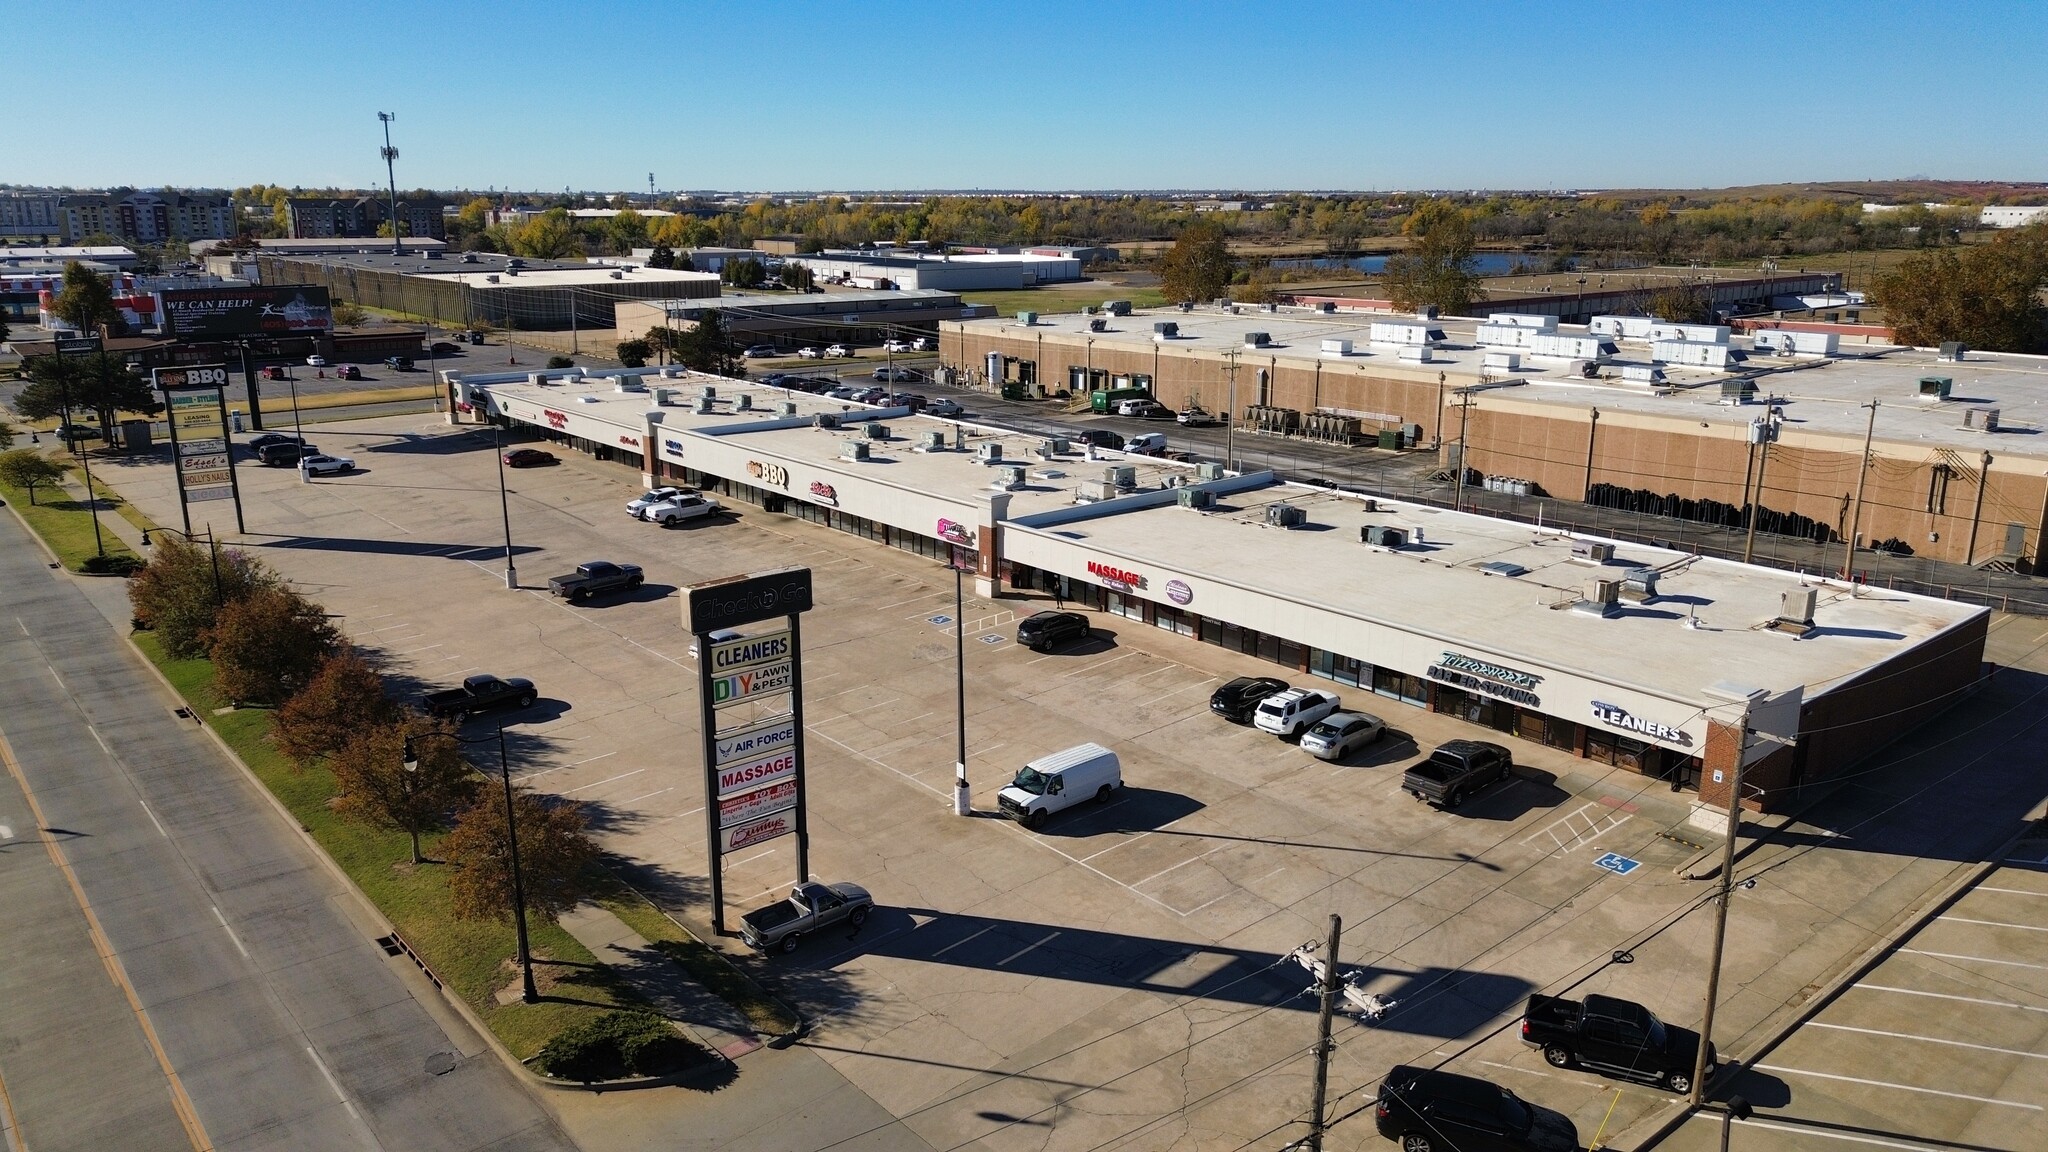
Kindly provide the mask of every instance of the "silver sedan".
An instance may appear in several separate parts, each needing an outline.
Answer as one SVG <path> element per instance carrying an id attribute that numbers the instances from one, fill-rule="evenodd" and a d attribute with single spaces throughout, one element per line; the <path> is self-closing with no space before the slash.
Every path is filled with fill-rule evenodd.
<path id="1" fill-rule="evenodd" d="M 1336 712 L 1309 728 L 1300 741 L 1300 748 L 1316 757 L 1328 761 L 1340 760 L 1351 753 L 1380 739 L 1385 730 L 1384 720 L 1369 714 L 1353 712 Z"/>

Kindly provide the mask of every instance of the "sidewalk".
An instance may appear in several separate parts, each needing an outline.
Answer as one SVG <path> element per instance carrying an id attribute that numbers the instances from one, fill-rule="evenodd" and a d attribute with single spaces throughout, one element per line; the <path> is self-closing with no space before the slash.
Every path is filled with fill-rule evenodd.
<path id="1" fill-rule="evenodd" d="M 559 924 L 593 953 L 598 961 L 610 967 L 630 988 L 652 1004 L 656 1012 L 682 1025 L 699 1043 L 731 1060 L 760 1048 L 762 1043 L 743 1016 L 733 1007 L 709 992 L 674 961 L 608 910 L 585 902 L 561 917 Z"/>

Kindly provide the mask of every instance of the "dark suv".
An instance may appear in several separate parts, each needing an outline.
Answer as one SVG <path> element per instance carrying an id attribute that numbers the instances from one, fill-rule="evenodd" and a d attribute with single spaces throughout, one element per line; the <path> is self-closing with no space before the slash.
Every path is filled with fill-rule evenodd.
<path id="1" fill-rule="evenodd" d="M 1575 1125 L 1565 1115 L 1525 1103 L 1506 1089 L 1477 1078 L 1407 1066 L 1395 1066 L 1380 1086 L 1374 1115 L 1380 1135 L 1399 1142 L 1403 1152 L 1575 1152 L 1579 1148 Z"/>
<path id="2" fill-rule="evenodd" d="M 258 449 L 258 456 L 262 463 L 268 466 L 279 467 L 294 465 L 304 457 L 318 454 L 318 449 L 312 446 L 296 440 L 285 440 L 267 444 Z"/>
<path id="3" fill-rule="evenodd" d="M 1248 725 L 1258 704 L 1267 697 L 1288 690 L 1290 686 L 1287 682 L 1273 677 L 1238 677 L 1223 685 L 1212 694 L 1208 705 L 1212 712 L 1236 724 Z"/>
<path id="4" fill-rule="evenodd" d="M 1079 640 L 1086 640 L 1093 634 L 1087 618 L 1077 613 L 1048 611 L 1034 614 L 1019 623 L 1016 636 L 1017 642 L 1034 650 L 1044 652 L 1057 646 Z"/>

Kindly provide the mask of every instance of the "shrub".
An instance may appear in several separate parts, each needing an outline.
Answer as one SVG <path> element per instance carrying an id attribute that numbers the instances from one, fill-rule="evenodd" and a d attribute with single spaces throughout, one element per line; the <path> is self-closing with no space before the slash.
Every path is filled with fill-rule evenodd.
<path id="1" fill-rule="evenodd" d="M 703 1051 L 682 1036 L 664 1018 L 645 1011 L 615 1011 L 563 1030 L 545 1044 L 535 1062 L 543 1073 L 558 1078 L 585 1082 L 616 1079 L 631 1075 L 654 1076 L 675 1072 L 703 1061 Z"/>
<path id="2" fill-rule="evenodd" d="M 355 735 L 394 723 L 398 715 L 398 706 L 386 696 L 383 680 L 354 648 L 346 648 L 324 660 L 310 682 L 279 707 L 273 731 L 276 747 L 302 767 L 339 749 Z"/>
<path id="3" fill-rule="evenodd" d="M 322 662 L 339 647 L 339 634 L 316 604 L 288 588 L 258 587 L 221 607 L 208 634 L 209 654 L 214 663 L 219 690 L 231 701 L 264 705 L 280 705 L 312 680 Z"/>
<path id="4" fill-rule="evenodd" d="M 101 556 L 97 555 L 83 559 L 79 566 L 79 571 L 86 574 L 129 576 L 143 568 L 145 564 L 136 557 L 124 555 Z"/>
<path id="5" fill-rule="evenodd" d="M 279 587 L 280 580 L 268 566 L 238 549 L 222 548 L 215 553 L 165 532 L 157 537 L 150 562 L 130 580 L 129 593 L 137 626 L 157 633 L 168 655 L 185 660 L 206 655 L 219 606 L 242 599 L 258 587 Z"/>
<path id="6" fill-rule="evenodd" d="M 555 355 L 550 357 L 546 363 L 546 368 L 550 370 L 574 367 L 574 361 L 568 356 Z"/>

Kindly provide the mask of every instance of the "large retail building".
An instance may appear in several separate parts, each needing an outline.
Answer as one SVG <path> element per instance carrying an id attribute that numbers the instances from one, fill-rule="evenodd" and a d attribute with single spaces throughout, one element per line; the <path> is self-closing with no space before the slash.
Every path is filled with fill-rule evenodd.
<path id="1" fill-rule="evenodd" d="M 444 374 L 454 421 L 498 421 L 638 469 L 645 483 L 681 483 L 938 559 L 967 551 L 983 595 L 1058 595 L 1074 603 L 1244 653 L 1248 673 L 1264 662 L 1341 685 L 1348 701 L 1375 694 L 1465 718 L 1480 736 L 1505 733 L 1698 790 L 1707 804 L 1725 804 L 1738 756 L 1746 766 L 1745 801 L 1778 808 L 1952 704 L 1978 680 L 1989 613 L 1969 606 L 1433 508 L 1286 484 L 1267 472 L 1236 475 L 993 428 L 844 403 L 670 369 L 596 377 L 572 369 L 554 373 Z"/>

